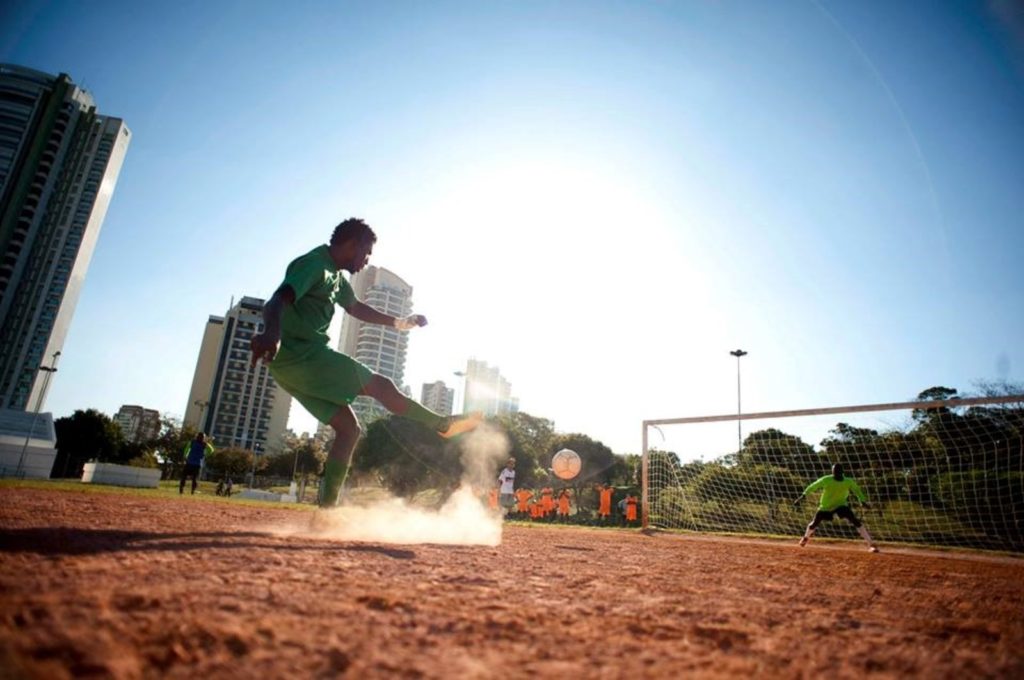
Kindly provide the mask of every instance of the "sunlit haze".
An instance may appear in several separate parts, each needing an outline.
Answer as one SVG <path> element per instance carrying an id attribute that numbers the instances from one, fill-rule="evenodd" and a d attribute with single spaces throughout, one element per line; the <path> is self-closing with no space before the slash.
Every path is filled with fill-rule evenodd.
<path id="1" fill-rule="evenodd" d="M 57 418 L 91 406 L 112 415 L 124 403 L 183 415 L 206 319 L 242 296 L 270 297 L 290 260 L 328 239 L 334 225 L 350 215 L 367 219 L 379 236 L 371 263 L 389 269 L 413 286 L 414 310 L 430 323 L 411 332 L 405 380 L 416 398 L 424 381 L 454 384 L 470 357 L 498 367 L 525 412 L 553 420 L 559 432 L 583 432 L 621 453 L 639 452 L 642 419 L 729 413 L 737 410 L 736 347 L 750 352 L 741 363 L 744 412 L 909 400 L 935 384 L 970 392 L 977 381 L 1024 381 L 1024 15 L 1014 2 L 691 2 L 527 2 L 501 3 L 19 2 L 0 9 L 0 60 L 70 77 L 92 93 L 102 114 L 123 118 L 134 135 L 46 404 Z M 315 429 L 315 419 L 293 402 L 290 425 L 299 432 Z"/>

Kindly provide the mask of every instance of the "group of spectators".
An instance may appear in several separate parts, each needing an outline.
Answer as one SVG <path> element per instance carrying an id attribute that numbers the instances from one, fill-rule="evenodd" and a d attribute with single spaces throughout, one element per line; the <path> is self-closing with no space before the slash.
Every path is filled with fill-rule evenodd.
<path id="1" fill-rule="evenodd" d="M 569 487 L 556 488 L 550 484 L 538 489 L 515 488 L 515 459 L 510 457 L 498 477 L 496 486 L 489 490 L 487 502 L 491 509 L 504 512 L 507 518 L 534 521 L 576 521 L 593 519 L 602 524 L 618 523 L 628 525 L 639 524 L 639 498 L 627 491 L 614 505 L 616 490 L 607 484 L 593 486 L 598 499 L 596 514 L 581 508 L 577 491 Z M 613 517 L 613 507 L 618 510 Z"/>

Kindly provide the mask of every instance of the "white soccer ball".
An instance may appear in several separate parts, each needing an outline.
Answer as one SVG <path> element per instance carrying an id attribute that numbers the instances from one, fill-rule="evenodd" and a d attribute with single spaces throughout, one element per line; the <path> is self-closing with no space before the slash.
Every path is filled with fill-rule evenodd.
<path id="1" fill-rule="evenodd" d="M 556 476 L 564 480 L 569 480 L 575 478 L 580 472 L 582 465 L 582 460 L 576 452 L 568 449 L 562 449 L 553 456 L 551 464 L 552 470 Z"/>

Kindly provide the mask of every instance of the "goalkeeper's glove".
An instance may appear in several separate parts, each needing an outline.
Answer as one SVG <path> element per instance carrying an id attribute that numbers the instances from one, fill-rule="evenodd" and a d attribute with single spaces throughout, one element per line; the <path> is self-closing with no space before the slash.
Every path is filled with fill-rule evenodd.
<path id="1" fill-rule="evenodd" d="M 416 314 L 418 315 L 412 315 L 402 318 L 396 318 L 394 324 L 395 328 L 401 331 L 406 331 L 418 327 L 427 325 L 427 320 L 425 316 Z"/>

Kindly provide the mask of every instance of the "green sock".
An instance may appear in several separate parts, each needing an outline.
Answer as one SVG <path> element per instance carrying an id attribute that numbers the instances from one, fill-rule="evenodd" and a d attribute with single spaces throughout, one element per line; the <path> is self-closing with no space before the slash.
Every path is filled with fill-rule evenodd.
<path id="1" fill-rule="evenodd" d="M 348 468 L 349 467 L 334 459 L 328 458 L 325 464 L 323 477 L 321 483 L 322 487 L 319 502 L 320 507 L 336 507 L 347 476 Z"/>
<path id="2" fill-rule="evenodd" d="M 446 417 L 434 412 L 415 401 L 407 398 L 406 403 L 406 411 L 400 415 L 420 423 L 436 431 L 441 431 L 449 420 Z"/>

